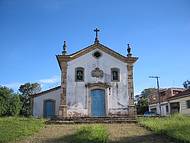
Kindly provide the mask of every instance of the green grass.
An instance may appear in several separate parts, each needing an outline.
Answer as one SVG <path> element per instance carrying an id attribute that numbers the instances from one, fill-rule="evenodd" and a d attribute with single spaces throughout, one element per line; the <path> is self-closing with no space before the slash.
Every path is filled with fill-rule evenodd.
<path id="1" fill-rule="evenodd" d="M 138 120 L 139 124 L 140 124 L 148 128 L 156 133 L 160 134 L 164 134 L 174 139 L 177 139 L 179 141 L 186 142 L 190 142 L 190 117 L 179 115 L 174 115 L 172 116 L 160 118 L 159 117 L 155 118 L 139 118 Z"/>
<path id="2" fill-rule="evenodd" d="M 6 143 L 6 142 L 18 140 L 31 135 L 35 132 L 37 132 L 40 128 L 44 127 L 44 121 L 40 119 L 29 118 L 13 117 L 3 117 L 1 118 L 0 119 L 0 143 Z"/>
<path id="3" fill-rule="evenodd" d="M 69 140 L 66 139 L 66 141 L 70 142 L 79 143 L 107 143 L 108 139 L 108 133 L 106 128 L 102 125 L 94 125 L 90 126 L 87 125 L 83 126 L 78 129 L 77 130 L 74 135 L 68 137 Z"/>

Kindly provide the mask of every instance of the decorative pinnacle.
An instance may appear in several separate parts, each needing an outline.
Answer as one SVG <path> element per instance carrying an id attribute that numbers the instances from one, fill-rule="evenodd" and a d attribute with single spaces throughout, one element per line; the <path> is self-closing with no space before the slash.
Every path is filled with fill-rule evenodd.
<path id="1" fill-rule="evenodd" d="M 98 34 L 98 33 L 100 30 L 96 28 L 95 30 L 94 28 L 94 32 L 96 33 L 96 35 L 94 43 L 99 43 Z"/>
<path id="2" fill-rule="evenodd" d="M 127 56 L 130 57 L 132 56 L 131 51 L 131 49 L 130 44 L 126 44 L 128 45 L 127 52 L 128 52 Z"/>
<path id="3" fill-rule="evenodd" d="M 67 49 L 66 41 L 64 41 L 63 49 L 62 54 L 65 55 L 66 55 L 67 51 L 66 47 Z"/>

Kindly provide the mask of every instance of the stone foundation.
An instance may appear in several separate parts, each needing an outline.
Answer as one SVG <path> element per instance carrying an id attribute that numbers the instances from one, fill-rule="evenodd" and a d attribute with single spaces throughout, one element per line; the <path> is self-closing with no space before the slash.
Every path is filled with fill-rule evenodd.
<path id="1" fill-rule="evenodd" d="M 67 105 L 60 105 L 59 108 L 59 117 L 67 117 Z"/>
<path id="2" fill-rule="evenodd" d="M 128 113 L 129 117 L 136 117 L 137 116 L 137 112 L 136 107 L 135 105 L 130 105 L 129 108 L 129 115 Z"/>

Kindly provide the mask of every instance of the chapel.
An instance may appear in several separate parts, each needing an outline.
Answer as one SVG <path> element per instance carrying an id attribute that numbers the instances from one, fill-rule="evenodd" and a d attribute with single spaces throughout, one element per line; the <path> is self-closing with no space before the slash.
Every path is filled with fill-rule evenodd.
<path id="1" fill-rule="evenodd" d="M 131 48 L 129 44 L 126 49 L 126 56 L 115 51 L 102 44 L 99 40 L 98 30 L 97 28 L 94 30 L 95 34 L 95 39 L 93 44 L 74 53 L 70 54 L 67 53 L 67 46 L 65 40 L 64 42 L 62 54 L 56 55 L 56 57 L 61 73 L 61 81 L 60 86 L 32 95 L 33 115 L 36 117 L 43 117 L 47 118 L 56 117 L 98 117 L 121 116 L 136 116 L 136 109 L 134 103 L 134 94 L 133 73 L 133 69 L 134 65 L 138 58 L 133 56 L 131 52 Z"/>

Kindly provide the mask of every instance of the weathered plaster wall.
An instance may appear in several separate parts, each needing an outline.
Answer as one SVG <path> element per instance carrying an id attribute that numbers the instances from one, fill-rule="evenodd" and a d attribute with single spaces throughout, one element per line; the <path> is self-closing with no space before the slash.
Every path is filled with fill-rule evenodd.
<path id="1" fill-rule="evenodd" d="M 33 116 L 38 117 L 43 117 L 43 111 L 44 109 L 43 110 L 44 105 L 42 104 L 44 104 L 44 100 L 52 99 L 56 101 L 55 104 L 55 114 L 58 115 L 59 106 L 60 104 L 60 100 L 61 88 L 56 90 L 55 90 L 45 93 L 41 93 L 43 94 L 34 98 L 33 107 Z"/>
<path id="2" fill-rule="evenodd" d="M 119 60 L 98 49 L 102 54 L 102 56 L 98 59 L 94 58 L 92 55 L 96 50 L 95 50 L 84 55 L 78 58 L 68 62 L 68 67 L 67 65 L 68 70 L 67 75 L 67 91 L 66 89 L 67 95 L 67 112 L 68 116 L 88 116 L 90 113 L 88 106 L 89 106 L 90 91 L 91 89 L 85 87 L 85 84 L 90 83 L 99 83 L 97 82 L 107 83 L 111 85 L 111 88 L 107 88 L 106 90 L 107 102 L 106 104 L 107 108 L 107 114 L 127 114 L 128 112 L 127 108 L 128 108 L 127 75 L 127 65 Z M 85 70 L 85 75 L 84 82 L 75 82 L 75 68 L 78 67 L 83 67 Z M 111 82 L 111 68 L 119 68 L 120 70 L 120 82 Z M 97 67 L 99 67 L 101 71 L 102 69 L 104 73 L 104 74 L 103 78 L 96 78 L 91 76 L 91 71 L 95 69 Z"/>
<path id="3" fill-rule="evenodd" d="M 179 111 L 181 114 L 190 115 L 190 108 L 187 107 L 187 105 L 186 101 L 190 100 L 190 96 L 186 96 L 188 97 L 185 97 L 173 100 L 169 101 L 169 103 L 179 102 L 180 104 L 180 111 Z"/>

